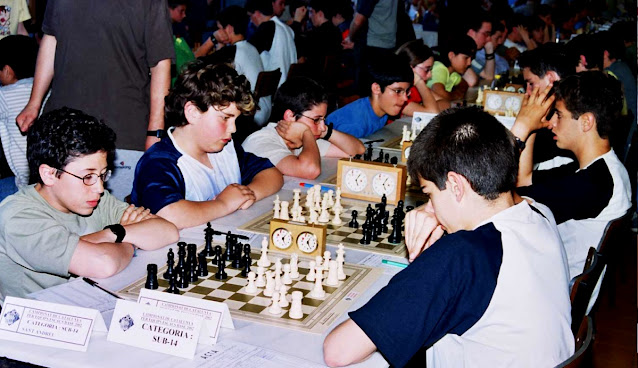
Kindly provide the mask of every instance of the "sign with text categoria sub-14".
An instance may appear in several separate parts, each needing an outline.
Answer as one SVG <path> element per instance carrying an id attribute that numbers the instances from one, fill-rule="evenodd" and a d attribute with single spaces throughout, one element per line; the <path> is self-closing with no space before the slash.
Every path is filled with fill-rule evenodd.
<path id="1" fill-rule="evenodd" d="M 181 312 L 197 316 L 203 318 L 207 332 L 201 331 L 200 336 L 199 343 L 203 344 L 214 345 L 217 341 L 220 327 L 234 329 L 234 325 L 227 305 L 223 303 L 207 300 L 194 298 L 146 289 L 141 289 L 138 299 L 138 303 L 155 306 L 165 309 Z"/>
<path id="2" fill-rule="evenodd" d="M 194 358 L 200 332 L 203 326 L 203 319 L 193 315 L 143 304 L 118 299 L 106 340 L 114 342 L 190 359 Z"/>
<path id="3" fill-rule="evenodd" d="M 99 311 L 92 309 L 7 296 L 0 315 L 0 339 L 9 340 L 77 351 L 86 351 L 88 346 L 92 330 L 106 332 L 106 327 Z"/>

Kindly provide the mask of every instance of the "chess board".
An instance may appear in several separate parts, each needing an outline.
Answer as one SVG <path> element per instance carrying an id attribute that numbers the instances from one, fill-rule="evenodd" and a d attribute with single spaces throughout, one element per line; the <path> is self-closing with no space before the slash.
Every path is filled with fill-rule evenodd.
<path id="1" fill-rule="evenodd" d="M 426 202 L 430 199 L 427 195 L 422 192 L 421 188 L 417 185 L 411 184 L 412 185 L 407 185 L 406 190 L 406 198 L 408 197 L 412 198 L 414 202 L 421 201 Z M 325 180 L 323 184 L 337 185 L 337 177 L 338 176 L 334 175 Z"/>
<path id="2" fill-rule="evenodd" d="M 377 148 L 381 148 L 385 150 L 394 150 L 401 151 L 402 149 L 402 141 L 401 143 L 402 137 L 401 136 L 394 138 L 381 143 Z"/>
<path id="3" fill-rule="evenodd" d="M 363 237 L 361 225 L 365 222 L 366 209 L 368 202 L 359 202 L 344 200 L 342 198 L 341 203 L 343 210 L 340 216 L 343 223 L 340 225 L 333 225 L 329 222 L 327 225 L 327 231 L 326 244 L 335 245 L 341 243 L 347 248 L 402 257 L 407 256 L 407 251 L 404 242 L 393 244 L 387 240 L 391 233 L 391 225 L 388 233 L 382 233 L 377 241 L 373 241 L 369 244 L 359 244 L 360 239 Z M 270 231 L 270 221 L 273 216 L 273 212 L 269 211 L 260 216 L 239 227 L 238 229 L 255 233 L 268 235 Z M 359 229 L 351 228 L 348 225 L 351 219 L 351 214 L 353 210 L 358 210 L 358 215 Z M 386 209 L 390 209 L 391 214 L 393 206 L 388 205 Z M 300 203 L 304 203 L 305 197 L 301 197 Z"/>
<path id="4" fill-rule="evenodd" d="M 267 310 L 272 298 L 263 295 L 263 288 L 259 288 L 257 293 L 251 294 L 244 292 L 248 280 L 240 274 L 241 270 L 230 267 L 231 262 L 227 262 L 226 272 L 229 278 L 222 280 L 218 280 L 214 277 L 217 267 L 208 262 L 208 276 L 202 277 L 184 289 L 180 289 L 180 294 L 185 296 L 221 302 L 228 305 L 232 317 L 255 322 L 307 332 L 320 334 L 329 329 L 336 319 L 348 310 L 356 298 L 368 289 L 381 274 L 382 270 L 359 265 L 345 263 L 343 267 L 347 278 L 343 281 L 339 281 L 339 286 L 331 287 L 324 284 L 328 273 L 324 271 L 324 283 L 323 288 L 327 295 L 322 298 L 314 298 L 309 295 L 314 286 L 314 282 L 306 281 L 305 277 L 309 271 L 308 265 L 309 259 L 300 256 L 298 262 L 299 278 L 294 279 L 287 292 L 289 300 L 293 291 L 301 291 L 303 295 L 302 305 L 303 317 L 299 319 L 293 319 L 288 316 L 289 306 L 283 309 L 282 313 L 274 315 Z M 118 294 L 125 298 L 136 300 L 146 281 L 145 277 L 120 290 Z M 162 276 L 166 269 L 166 265 L 158 270 L 159 292 L 168 289 L 169 283 Z M 256 264 L 261 254 L 252 252 L 251 256 L 253 265 L 252 270 L 256 272 Z M 268 256 L 272 262 L 270 270 L 275 270 L 274 260 L 282 256 L 272 254 Z M 283 264 L 289 263 L 289 257 L 282 257 Z M 198 251 L 202 251 L 203 245 Z"/>

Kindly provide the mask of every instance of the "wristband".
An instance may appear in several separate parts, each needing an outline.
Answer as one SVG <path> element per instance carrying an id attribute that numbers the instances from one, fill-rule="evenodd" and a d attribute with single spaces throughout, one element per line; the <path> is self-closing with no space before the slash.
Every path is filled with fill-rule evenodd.
<path id="1" fill-rule="evenodd" d="M 158 130 L 147 131 L 147 134 L 145 134 L 149 137 L 152 137 L 163 138 L 167 136 L 166 131 L 162 129 L 158 129 Z"/>
<path id="2" fill-rule="evenodd" d="M 515 137 L 515 141 L 520 151 L 523 151 L 525 149 L 526 145 L 526 143 L 519 138 L 517 137 Z"/>
<path id="3" fill-rule="evenodd" d="M 490 60 L 495 59 L 495 53 L 489 53 L 491 54 L 486 53 L 485 56 L 485 60 Z"/>
<path id="4" fill-rule="evenodd" d="M 331 137 L 333 130 L 333 123 L 329 123 L 327 126 L 327 131 L 326 135 L 321 139 L 323 139 L 327 141 Z"/>
<path id="5" fill-rule="evenodd" d="M 116 235 L 116 238 L 115 243 L 121 243 L 125 237 L 126 235 L 126 231 L 123 225 L 119 224 L 111 224 L 113 225 L 108 225 L 104 227 L 104 230 L 108 229 Z"/>

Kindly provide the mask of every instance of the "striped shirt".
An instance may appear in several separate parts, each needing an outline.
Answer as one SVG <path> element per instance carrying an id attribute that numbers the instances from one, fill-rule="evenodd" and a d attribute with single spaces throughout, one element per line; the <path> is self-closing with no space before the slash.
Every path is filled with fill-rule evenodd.
<path id="1" fill-rule="evenodd" d="M 20 187 L 28 184 L 29 176 L 29 169 L 26 155 L 27 141 L 26 135 L 22 135 L 16 123 L 16 117 L 28 103 L 33 83 L 33 78 L 26 78 L 10 85 L 0 87 L 0 137 L 5 156 L 8 164 L 15 176 L 16 186 Z"/>

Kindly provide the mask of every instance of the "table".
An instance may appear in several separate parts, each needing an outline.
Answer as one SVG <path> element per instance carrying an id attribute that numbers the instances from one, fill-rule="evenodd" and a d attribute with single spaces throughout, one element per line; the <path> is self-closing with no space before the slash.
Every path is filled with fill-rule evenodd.
<path id="1" fill-rule="evenodd" d="M 6 341 L 0 342 L 0 356 L 47 367 L 196 367 L 198 362 L 106 341 L 106 333 L 94 333 L 86 353 L 22 344 Z M 236 341 L 271 350 L 275 354 L 279 353 L 303 359 L 308 362 L 323 365 L 323 356 L 322 345 L 326 334 L 312 334 L 235 319 L 235 330 L 222 329 L 218 342 Z M 118 290 L 146 275 L 146 264 L 151 263 L 163 264 L 166 260 L 167 247 L 154 251 L 138 251 L 138 255 L 125 270 L 110 278 L 96 281 L 109 290 Z M 230 215 L 212 222 L 214 228 L 219 231 L 234 231 L 240 225 L 272 208 L 274 195 L 256 203 L 249 210 L 238 211 Z M 337 159 L 322 159 L 322 174 L 315 181 L 285 176 L 284 188 L 277 194 L 292 196 L 292 189 L 298 188 L 300 182 L 319 183 L 335 175 L 337 167 Z M 357 298 L 350 310 L 356 310 L 363 305 L 386 284 L 397 270 L 387 269 L 381 277 L 364 293 Z M 404 124 L 411 122 L 411 118 L 403 118 L 362 140 L 390 139 L 400 135 Z M 180 232 L 180 240 L 191 243 L 202 244 L 204 225 L 185 229 Z M 384 367 L 389 365 L 377 351 L 367 360 L 352 367 Z M 348 263 L 358 263 L 370 253 L 354 250 L 348 250 L 346 256 Z M 262 236 L 252 235 L 249 242 L 253 248 L 260 247 Z M 199 344 L 196 357 L 209 351 L 212 347 Z M 348 318 L 346 313 L 335 322 L 334 326 Z M 385 256 L 385 257 L 402 263 L 407 260 Z M 327 246 L 334 253 L 334 247 Z"/>

